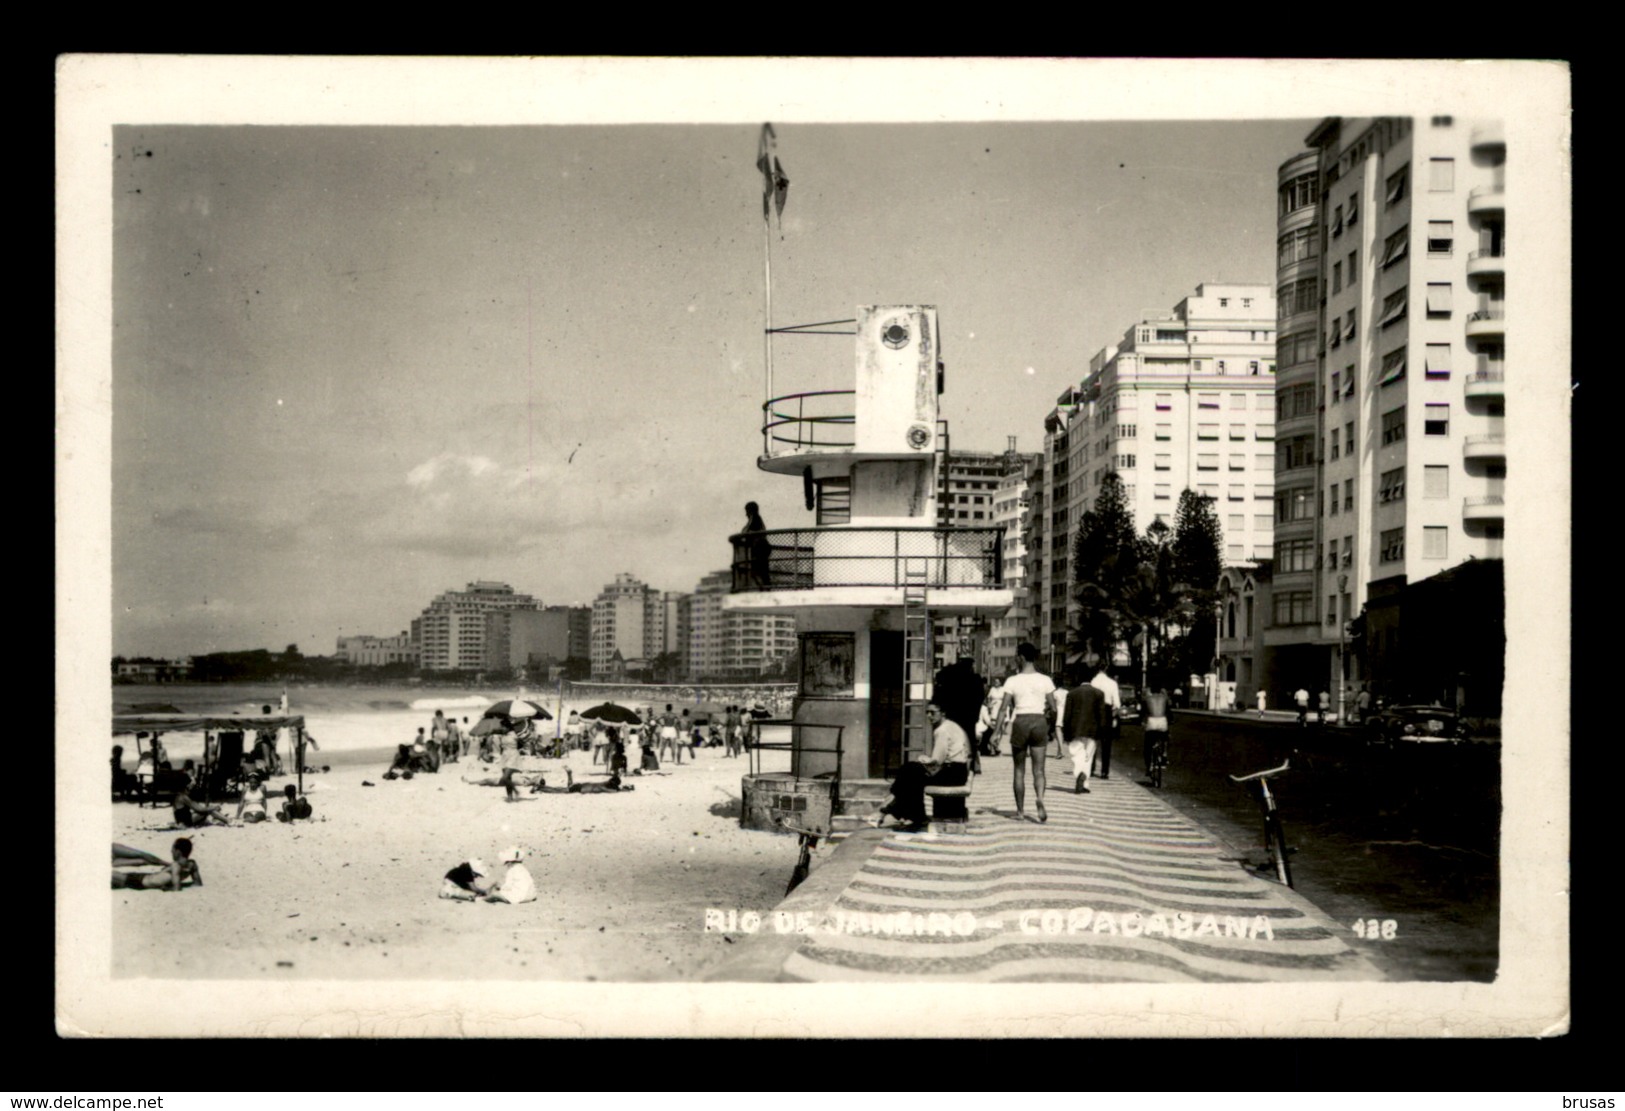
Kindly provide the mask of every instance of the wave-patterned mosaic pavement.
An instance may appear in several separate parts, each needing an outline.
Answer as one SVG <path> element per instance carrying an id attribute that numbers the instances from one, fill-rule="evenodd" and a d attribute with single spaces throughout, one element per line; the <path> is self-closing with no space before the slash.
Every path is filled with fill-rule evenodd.
<path id="1" fill-rule="evenodd" d="M 1016 821 L 1010 779 L 991 770 L 976 780 L 968 832 L 961 834 L 891 834 L 879 842 L 826 910 L 810 916 L 781 970 L 782 978 L 805 981 L 920 981 L 1189 982 L 1382 980 L 1382 973 L 1342 940 L 1347 935 L 1296 892 L 1247 871 L 1208 834 L 1159 800 L 1148 788 L 1121 778 L 1093 782 L 1088 795 L 1047 791 L 1048 823 Z M 844 851 L 860 851 L 876 834 L 853 837 Z"/>

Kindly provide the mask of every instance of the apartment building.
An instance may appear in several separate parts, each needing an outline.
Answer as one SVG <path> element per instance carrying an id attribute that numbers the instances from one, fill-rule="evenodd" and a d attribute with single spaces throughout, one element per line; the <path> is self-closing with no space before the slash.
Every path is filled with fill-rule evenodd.
<path id="1" fill-rule="evenodd" d="M 1019 669 L 1015 647 L 1029 636 L 1031 606 L 1027 589 L 1027 525 L 1030 508 L 1029 483 L 1034 472 L 1043 462 L 1042 453 L 1020 453 L 1016 451 L 1016 437 L 1010 436 L 1006 462 L 995 489 L 991 522 L 1004 530 L 1002 542 L 1002 563 L 1006 585 L 1012 590 L 1015 602 L 1005 615 L 993 618 L 979 665 L 982 673 L 990 680 L 1004 677 Z"/>
<path id="2" fill-rule="evenodd" d="M 500 610 L 539 610 L 541 602 L 530 595 L 516 593 L 509 584 L 489 581 L 477 581 L 468 584 L 464 591 L 448 591 L 435 598 L 411 624 L 411 640 L 418 650 L 419 667 L 424 670 L 482 670 L 486 665 L 486 614 Z"/>
<path id="3" fill-rule="evenodd" d="M 1326 118 L 1306 138 L 1307 149 L 1279 167 L 1279 412 L 1274 595 L 1266 640 L 1277 685 L 1318 684 L 1342 695 L 1362 678 L 1348 648 L 1348 624 L 1370 600 L 1471 559 L 1500 558 L 1504 532 L 1505 142 L 1498 122 L 1434 118 Z"/>
<path id="4" fill-rule="evenodd" d="M 524 667 L 541 669 L 560 664 L 573 656 L 587 658 L 590 631 L 591 609 L 587 607 L 550 606 L 539 610 L 497 610 L 486 614 L 486 668 L 493 670 Z"/>
<path id="5" fill-rule="evenodd" d="M 593 675 L 606 677 L 612 674 L 612 663 L 617 652 L 628 667 L 639 668 L 664 649 L 665 613 L 661 594 L 629 573 L 618 573 L 612 583 L 606 585 L 592 603 L 589 656 Z"/>
<path id="6" fill-rule="evenodd" d="M 796 647 L 797 622 L 794 616 L 724 609 L 721 601 L 732 591 L 733 571 L 726 569 L 707 574 L 685 600 L 683 670 L 690 680 L 754 680 L 783 661 Z"/>
<path id="7" fill-rule="evenodd" d="M 984 527 L 997 524 L 1007 529 L 1001 554 L 1004 563 L 1006 584 L 1012 587 L 1021 580 L 1020 496 L 1015 491 L 1025 489 L 1026 468 L 1036 455 L 1023 456 L 1016 451 L 1017 437 L 1010 436 L 1005 452 L 948 450 L 942 470 L 943 488 L 938 500 L 938 524 L 944 527 Z M 1004 674 L 988 670 L 993 666 L 991 653 L 994 625 L 1004 625 L 1001 636 L 1009 640 L 1014 626 L 1025 624 L 1006 616 L 984 624 L 940 619 L 933 627 L 933 665 L 938 668 L 954 661 L 961 652 L 969 653 L 983 674 Z M 1004 655 L 1013 660 L 1018 636 L 1011 640 Z M 1004 504 L 1001 518 L 1000 499 Z"/>

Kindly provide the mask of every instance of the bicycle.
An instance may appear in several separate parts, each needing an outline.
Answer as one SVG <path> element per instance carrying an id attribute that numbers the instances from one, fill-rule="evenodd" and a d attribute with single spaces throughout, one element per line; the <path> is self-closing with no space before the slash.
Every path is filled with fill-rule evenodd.
<path id="1" fill-rule="evenodd" d="M 1248 784 L 1259 804 L 1264 823 L 1264 835 L 1265 847 L 1272 857 L 1276 874 L 1282 884 L 1293 887 L 1289 859 L 1290 850 L 1287 844 L 1274 794 L 1270 790 L 1268 781 L 1271 777 L 1285 773 L 1289 769 L 1290 759 L 1278 767 L 1242 776 L 1230 775 L 1231 781 L 1241 784 Z"/>
<path id="2" fill-rule="evenodd" d="M 1165 769 L 1169 766 L 1169 752 L 1168 733 L 1164 731 L 1153 731 L 1146 734 L 1149 757 L 1146 770 L 1151 787 L 1162 789 Z"/>

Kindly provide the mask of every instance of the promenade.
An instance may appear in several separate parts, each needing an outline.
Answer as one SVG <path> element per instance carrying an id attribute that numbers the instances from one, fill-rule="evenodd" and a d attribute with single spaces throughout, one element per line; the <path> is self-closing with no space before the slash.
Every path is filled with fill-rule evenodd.
<path id="1" fill-rule="evenodd" d="M 984 760 L 985 774 L 976 778 L 966 834 L 861 831 L 840 838 L 825 862 L 754 931 L 738 937 L 739 952 L 705 976 L 713 981 L 1116 982 L 1378 981 L 1385 976 L 1350 945 L 1348 932 L 1291 889 L 1249 871 L 1238 857 L 1263 860 L 1262 846 L 1228 847 L 1125 774 L 1091 782 L 1091 794 L 1073 794 L 1069 760 L 1049 760 L 1048 822 L 1015 821 L 1009 758 Z"/>

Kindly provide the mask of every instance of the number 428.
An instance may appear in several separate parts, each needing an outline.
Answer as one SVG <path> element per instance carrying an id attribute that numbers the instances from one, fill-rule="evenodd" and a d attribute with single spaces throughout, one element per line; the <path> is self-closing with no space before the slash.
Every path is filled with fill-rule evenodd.
<path id="1" fill-rule="evenodd" d="M 1397 921 L 1393 919 L 1370 919 L 1357 919 L 1353 925 L 1353 931 L 1358 937 L 1369 940 L 1393 940 L 1397 935 Z"/>

